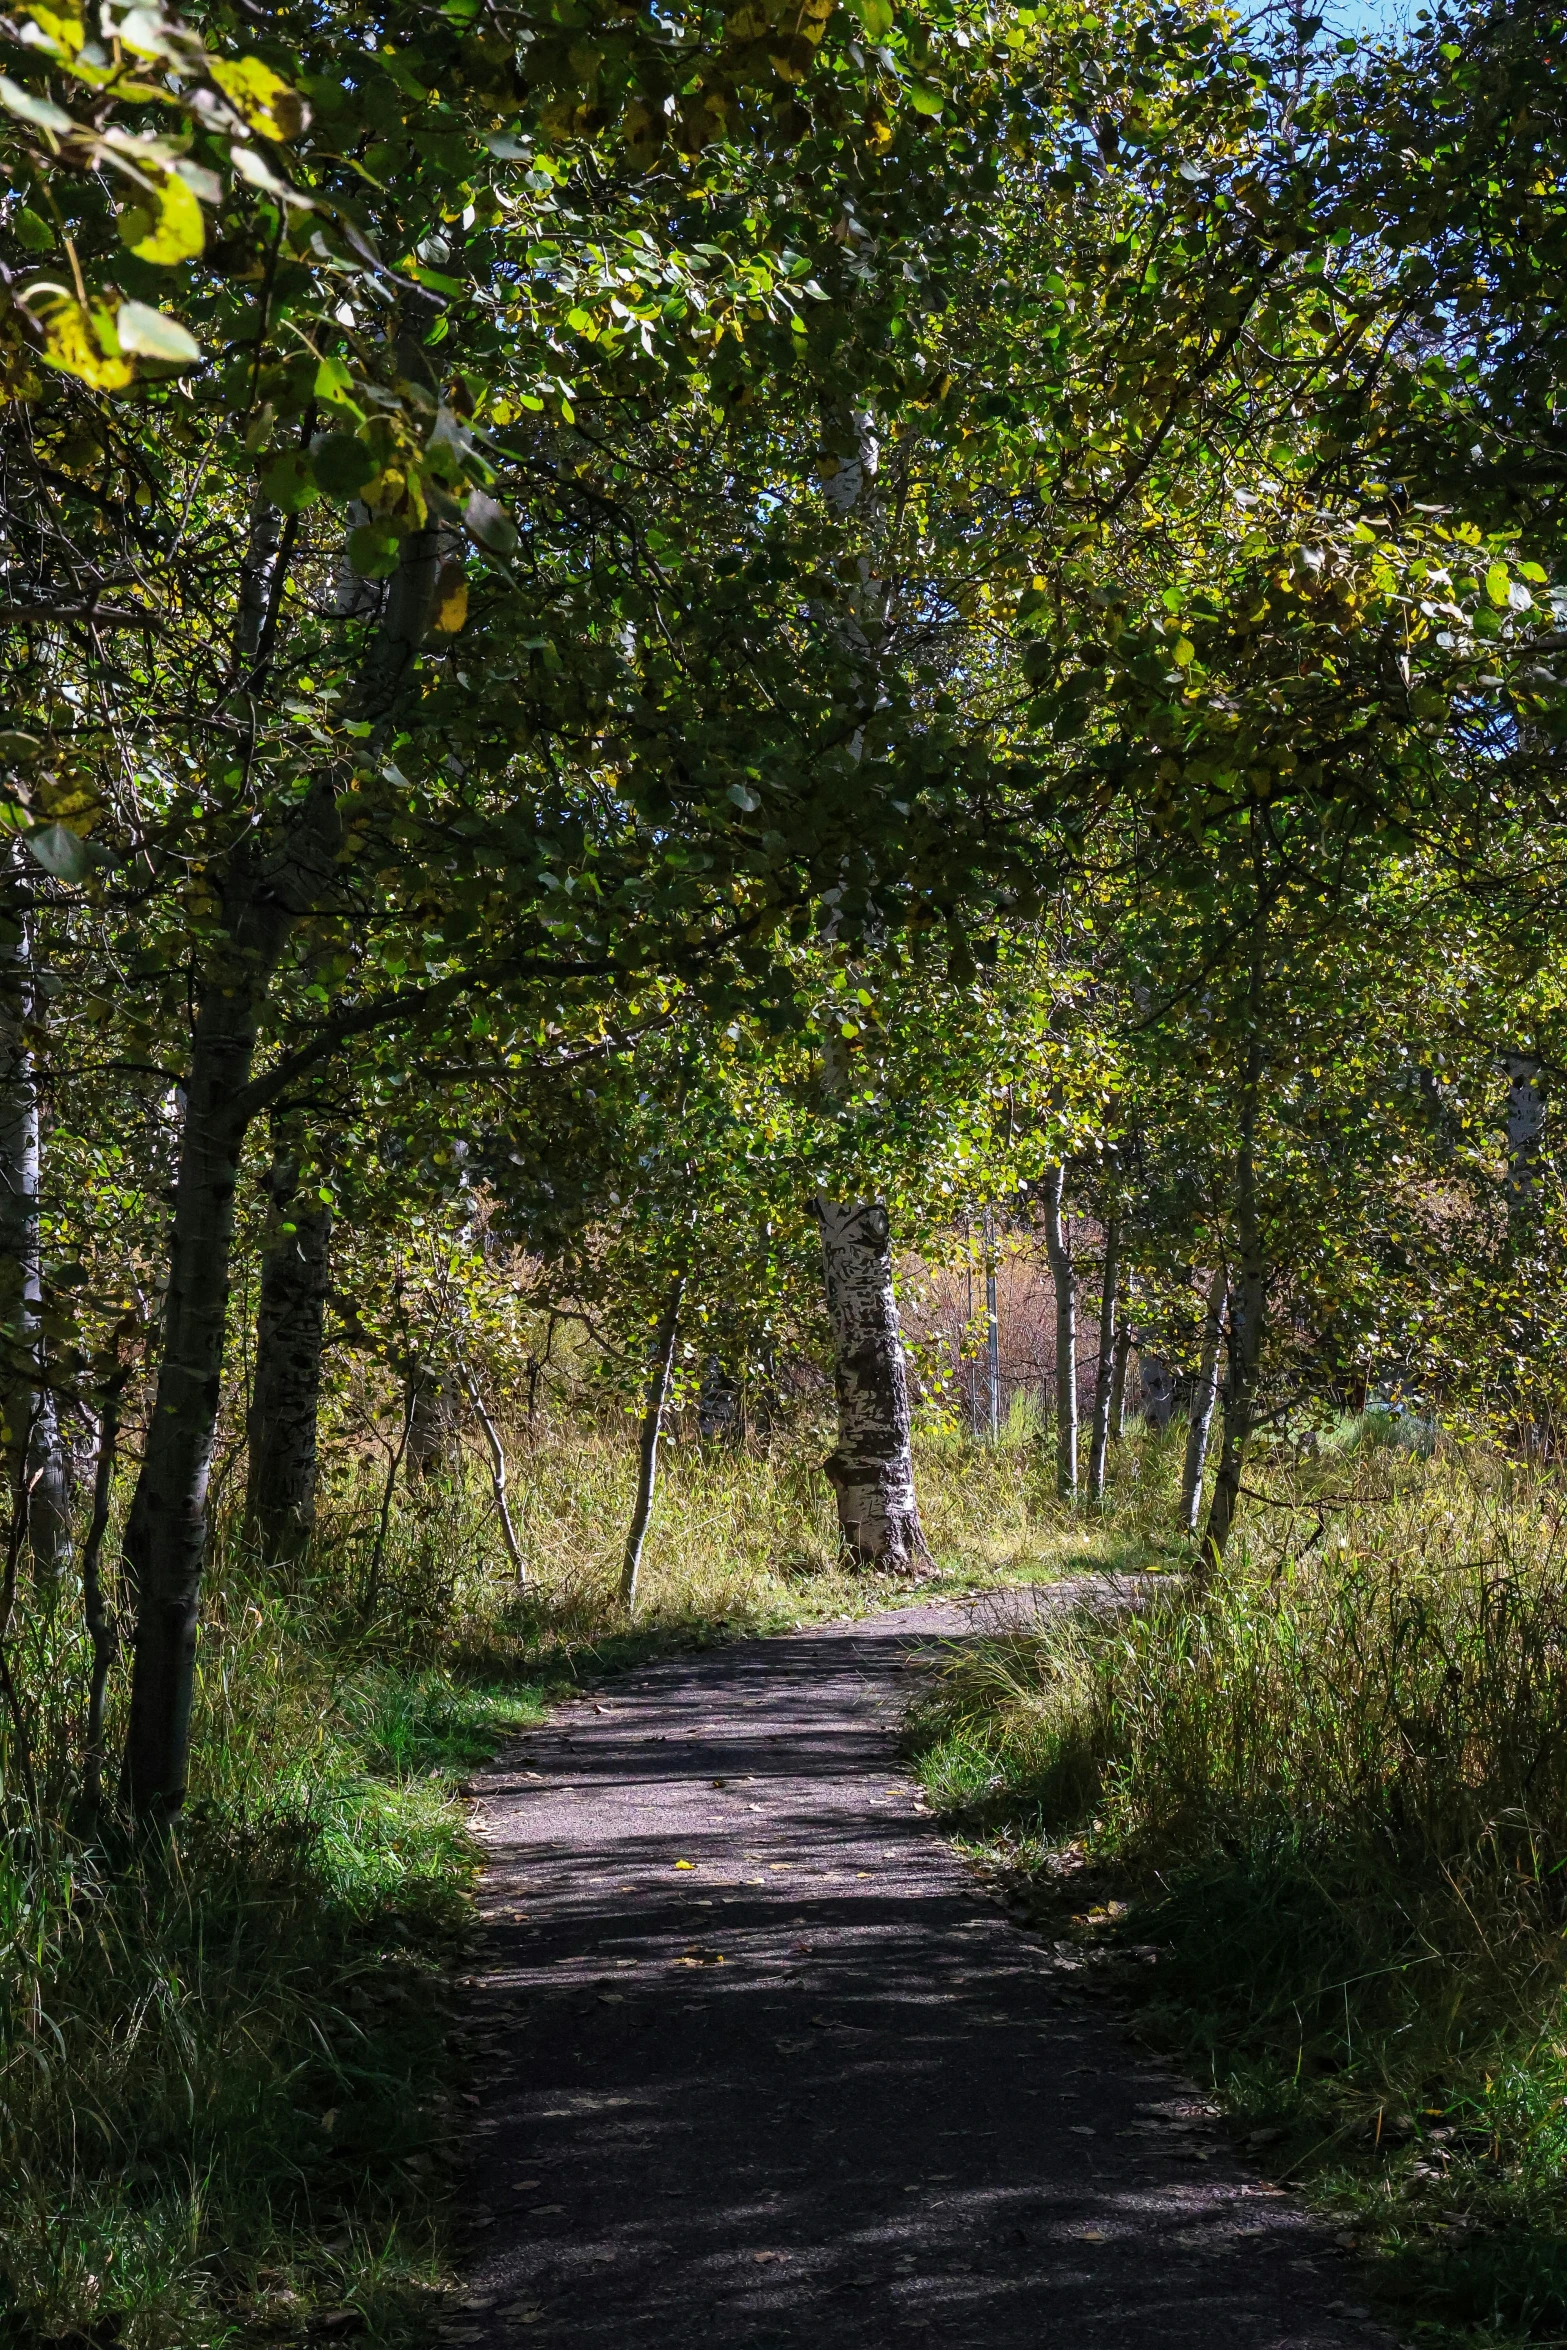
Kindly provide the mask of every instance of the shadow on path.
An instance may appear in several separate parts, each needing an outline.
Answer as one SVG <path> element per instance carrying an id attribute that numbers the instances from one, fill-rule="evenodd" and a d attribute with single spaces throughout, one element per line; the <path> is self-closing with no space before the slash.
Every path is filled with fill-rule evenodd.
<path id="1" fill-rule="evenodd" d="M 990 1628 L 1068 1595 L 1059 1587 L 923 1608 L 660 1663 L 570 1705 L 475 1781 L 487 1847 L 481 1971 L 468 1980 L 466 2020 L 479 2098 L 466 2181 L 472 2283 L 446 2340 L 491 2345 L 526 2337 L 591 2350 L 844 2350 L 909 2341 L 980 2350 L 1103 2343 L 1198 2350 L 1360 2350 L 1387 2339 L 1342 2301 L 1346 2282 L 1318 2232 L 1288 2199 L 1243 2173 L 1176 2079 L 1137 2051 L 980 1892 L 922 1812 L 894 1753 L 910 1647 Z"/>

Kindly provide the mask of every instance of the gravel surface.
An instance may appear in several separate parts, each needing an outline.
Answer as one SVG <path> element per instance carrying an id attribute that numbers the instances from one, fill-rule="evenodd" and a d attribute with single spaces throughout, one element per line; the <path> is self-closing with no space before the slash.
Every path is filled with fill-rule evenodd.
<path id="1" fill-rule="evenodd" d="M 639 1670 L 566 1707 L 476 1779 L 476 1824 L 488 1847 L 480 1956 L 462 1995 L 472 2068 L 468 2291 L 445 2339 L 489 2345 L 527 2336 L 593 2350 L 822 2350 L 918 2341 L 972 2350 L 1111 2344 L 1216 2350 L 1363 2350 L 1385 2343 L 1320 2230 L 1287 2198 L 1245 2169 L 1190 2088 L 1134 2047 L 1052 1949 L 1005 1918 L 931 1824 L 895 1752 L 910 1651 L 1060 1603 L 1060 1587 L 930 1606 L 733 1646 Z"/>

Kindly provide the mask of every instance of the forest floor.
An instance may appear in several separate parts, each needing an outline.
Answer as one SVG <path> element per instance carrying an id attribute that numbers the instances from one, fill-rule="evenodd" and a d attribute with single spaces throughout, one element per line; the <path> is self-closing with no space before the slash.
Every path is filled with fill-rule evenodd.
<path id="1" fill-rule="evenodd" d="M 485 1851 L 478 1934 L 456 2017 L 466 2071 L 465 2286 L 442 2331 L 451 2344 L 492 2346 L 526 2336 L 603 2350 L 777 2350 L 938 2340 L 949 2350 L 1100 2341 L 1223 2350 L 1360 2350 L 1387 2339 L 1356 2304 L 1357 2282 L 1323 2227 L 1243 2159 L 1207 2101 L 1125 2035 L 1079 1957 L 1019 1928 L 938 1833 L 899 1757 L 898 1733 L 923 1650 L 1021 1623 L 1085 1589 L 1071 1582 L 913 1607 L 640 1666 L 563 1707 L 474 1778 L 475 1827 Z"/>

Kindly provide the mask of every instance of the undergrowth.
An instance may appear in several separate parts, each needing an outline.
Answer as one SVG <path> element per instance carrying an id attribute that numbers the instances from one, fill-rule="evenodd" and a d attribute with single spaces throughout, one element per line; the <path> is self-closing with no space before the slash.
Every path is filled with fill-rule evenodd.
<path id="1" fill-rule="evenodd" d="M 957 1658 L 912 1728 L 920 1770 L 936 1806 L 1059 1939 L 1060 1964 L 1107 1968 L 1157 2042 L 1183 2052 L 1281 2177 L 1304 2181 L 1373 2259 L 1372 2276 L 1415 2327 L 1491 2343 L 1567 2334 L 1567 1574 L 1556 1476 L 1421 1439 L 1375 1421 L 1343 1428 L 1319 1458 L 1263 1460 L 1240 1548 L 1213 1585 L 1141 1582 L 1024 1638 L 990 1642 Z"/>
<path id="2" fill-rule="evenodd" d="M 395 1497 L 382 1542 L 380 1471 L 351 1461 L 326 1487 L 317 1551 L 290 1589 L 260 1575 L 221 1529 L 202 1631 L 191 1804 L 165 1850 L 131 1850 L 113 1819 L 83 1813 L 87 1656 L 77 1587 L 23 1587 L 5 1650 L 27 1739 L 0 1721 L 0 2338 L 12 2350 L 52 2343 L 169 2350 L 362 2334 L 391 2348 L 423 2338 L 449 2274 L 447 2164 L 462 2085 L 448 2037 L 444 1987 L 469 1925 L 477 1860 L 457 1792 L 465 1774 L 509 1726 L 536 1719 L 550 1690 L 656 1650 L 895 1603 L 911 1588 L 849 1575 L 838 1565 L 819 1437 L 781 1439 L 768 1450 L 672 1446 L 646 1556 L 639 1623 L 627 1628 L 614 1600 L 634 1464 L 625 1430 L 576 1424 L 512 1443 L 513 1506 L 531 1573 L 522 1590 L 503 1559 L 484 1471 L 471 1458 Z M 1084 1541 L 1051 1500 L 1046 1456 L 1025 1433 L 995 1451 L 932 1436 L 919 1462 L 927 1525 L 942 1578 L 950 1584 L 1049 1572 L 1060 1555 L 1118 1556 L 1128 1537 L 1107 1522 Z M 126 1676 L 111 1683 L 109 1753 L 122 1733 Z"/>

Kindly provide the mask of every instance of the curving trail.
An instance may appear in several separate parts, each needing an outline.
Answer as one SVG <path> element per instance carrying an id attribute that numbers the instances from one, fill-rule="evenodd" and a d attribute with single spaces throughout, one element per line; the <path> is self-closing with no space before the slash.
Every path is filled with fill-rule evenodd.
<path id="1" fill-rule="evenodd" d="M 481 1957 L 464 1993 L 475 2089 L 465 2201 L 473 2232 L 469 2292 L 445 2339 L 491 2346 L 523 2338 L 593 2350 L 834 2350 L 928 2343 L 950 2350 L 1365 2350 L 1388 2339 L 1344 2299 L 1350 2287 L 1323 2237 L 1292 2203 L 1246 2172 L 1175 2077 L 1135 2050 L 1039 1943 L 998 1911 L 928 1821 L 894 1755 L 909 1649 L 1059 1602 L 1063 1587 L 922 1607 L 666 1662 L 614 1681 L 513 1745 L 475 1783 L 488 1853 Z"/>

